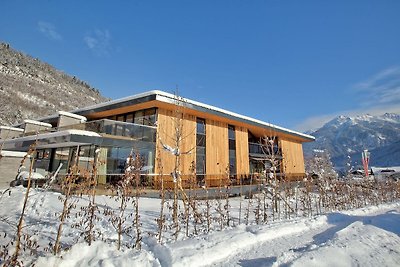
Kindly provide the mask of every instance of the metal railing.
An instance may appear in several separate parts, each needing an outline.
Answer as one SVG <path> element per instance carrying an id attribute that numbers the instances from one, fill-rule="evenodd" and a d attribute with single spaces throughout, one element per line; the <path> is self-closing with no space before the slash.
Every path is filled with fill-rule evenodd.
<path id="1" fill-rule="evenodd" d="M 126 137 L 138 140 L 150 142 L 156 142 L 156 127 L 138 124 L 125 122 L 117 121 L 106 119 L 101 119 L 83 123 L 68 125 L 60 127 L 47 129 L 36 132 L 25 133 L 20 136 L 27 136 L 39 134 L 55 132 L 69 130 L 81 130 L 94 132 L 99 134 L 103 134 Z"/>
<path id="2" fill-rule="evenodd" d="M 110 135 L 127 137 L 139 140 L 151 142 L 156 142 L 156 127 L 143 125 L 132 123 L 117 121 L 106 119 L 102 119 L 100 120 L 90 121 L 85 123 L 70 125 L 62 127 L 57 128 L 58 131 L 74 129 L 81 130 L 90 131 L 101 134 L 106 134 Z"/>

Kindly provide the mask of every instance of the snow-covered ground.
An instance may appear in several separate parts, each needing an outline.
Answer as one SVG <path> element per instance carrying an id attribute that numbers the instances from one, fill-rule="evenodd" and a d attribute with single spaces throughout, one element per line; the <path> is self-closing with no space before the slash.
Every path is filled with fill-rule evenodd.
<path id="1" fill-rule="evenodd" d="M 58 199 L 61 194 L 39 190 L 31 190 L 23 233 L 29 233 L 29 240 L 37 240 L 40 246 L 31 256 L 28 249 L 22 252 L 21 258 L 25 265 L 49 266 L 284 266 L 288 265 L 299 266 L 400 266 L 400 202 L 374 206 L 342 212 L 334 212 L 311 217 L 300 217 L 282 220 L 276 220 L 263 225 L 246 225 L 236 222 L 236 226 L 219 231 L 215 230 L 207 234 L 203 233 L 186 239 L 182 233 L 176 242 L 166 235 L 164 243 L 159 245 L 154 235 L 157 231 L 157 219 L 160 208 L 160 199 L 140 198 L 140 220 L 142 224 L 142 247 L 140 251 L 127 247 L 132 246 L 130 239 L 125 235 L 123 241 L 124 247 L 119 252 L 116 248 L 116 231 L 103 212 L 99 212 L 96 228 L 101 234 L 98 240 L 89 247 L 82 238 L 79 218 L 80 206 L 87 205 L 87 198 L 81 198 L 65 224 L 62 236 L 62 244 L 69 249 L 54 257 L 49 250 L 54 242 L 58 225 L 57 217 L 62 209 L 62 202 Z M 20 214 L 25 188 L 15 187 L 0 198 L 0 245 L 7 245 L 15 233 L 15 226 Z M 118 202 L 108 196 L 97 196 L 96 201 L 100 209 L 107 207 L 118 208 Z M 235 212 L 240 202 L 244 208 L 249 200 L 230 199 L 232 210 L 231 216 L 236 217 Z M 11 253 L 14 246 L 9 246 Z"/>

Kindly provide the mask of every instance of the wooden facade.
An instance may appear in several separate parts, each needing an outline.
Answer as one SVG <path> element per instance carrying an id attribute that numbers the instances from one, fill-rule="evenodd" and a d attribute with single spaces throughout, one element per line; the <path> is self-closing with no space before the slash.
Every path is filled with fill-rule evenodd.
<path id="1" fill-rule="evenodd" d="M 249 155 L 248 134 L 248 130 L 244 127 L 236 127 L 235 131 L 236 135 L 236 165 L 238 178 L 242 178 L 247 176 L 250 174 L 249 161 Z M 243 155 L 248 155 L 246 156 Z"/>
<path id="2" fill-rule="evenodd" d="M 280 144 L 282 151 L 282 166 L 283 172 L 288 179 L 296 179 L 303 178 L 305 175 L 304 159 L 302 145 L 301 143 L 295 141 L 285 140 L 280 140 Z"/>
<path id="3" fill-rule="evenodd" d="M 183 180 L 187 180 L 195 175 L 194 171 L 196 163 L 196 120 L 199 114 L 201 119 L 205 118 L 206 126 L 206 172 L 205 181 L 208 186 L 217 186 L 221 184 L 225 184 L 225 180 L 229 178 L 229 158 L 228 135 L 228 123 L 224 120 L 218 121 L 214 117 L 208 118 L 207 114 L 200 114 L 189 109 L 174 110 L 162 108 L 158 108 L 158 118 L 157 129 L 158 135 L 156 148 L 157 150 L 156 154 L 162 167 L 156 165 L 155 174 L 163 176 L 168 185 L 173 182 L 170 175 L 175 166 L 175 156 L 163 148 L 163 144 L 173 147 L 176 147 L 176 128 L 181 126 L 182 138 L 180 145 L 180 151 L 183 153 L 180 158 L 180 170 Z M 282 154 L 281 171 L 283 175 L 289 179 L 296 179 L 303 178 L 305 174 L 303 151 L 301 141 L 294 139 L 288 139 L 286 135 L 281 135 L 270 130 L 264 131 L 258 130 L 264 134 L 258 137 L 271 136 L 277 136 Z M 243 178 L 251 176 L 249 160 L 249 128 L 244 127 L 240 124 L 234 125 L 235 129 L 236 159 L 236 171 L 235 175 L 237 179 Z"/>
<path id="4" fill-rule="evenodd" d="M 206 180 L 208 185 L 215 186 L 219 186 L 221 179 L 225 179 L 228 177 L 229 169 L 229 158 L 228 151 L 229 153 L 228 142 L 228 124 L 214 120 L 206 119 Z"/>

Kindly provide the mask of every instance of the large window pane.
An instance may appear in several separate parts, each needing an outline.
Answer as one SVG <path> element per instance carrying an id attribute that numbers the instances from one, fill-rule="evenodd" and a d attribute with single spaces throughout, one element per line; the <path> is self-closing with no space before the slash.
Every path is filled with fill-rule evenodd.
<path id="1" fill-rule="evenodd" d="M 206 130 L 205 121 L 206 120 L 198 118 L 197 121 L 197 134 L 201 134 L 205 135 L 206 134 Z"/>
<path id="2" fill-rule="evenodd" d="M 154 126 L 156 121 L 156 109 L 154 108 L 150 109 L 148 109 L 144 111 L 144 115 L 143 124 L 146 125 L 150 126 Z"/>
<path id="3" fill-rule="evenodd" d="M 59 173 L 60 174 L 65 174 L 67 173 L 69 154 L 69 148 L 58 148 L 55 150 L 54 157 L 52 166 L 52 170 L 55 171 L 61 166 Z"/>
<path id="4" fill-rule="evenodd" d="M 197 118 L 196 123 L 197 124 L 196 131 L 197 129 L 196 136 L 196 172 L 198 176 L 198 182 L 200 183 L 204 182 L 204 176 L 206 173 L 206 129 L 205 120 L 200 118 Z"/>

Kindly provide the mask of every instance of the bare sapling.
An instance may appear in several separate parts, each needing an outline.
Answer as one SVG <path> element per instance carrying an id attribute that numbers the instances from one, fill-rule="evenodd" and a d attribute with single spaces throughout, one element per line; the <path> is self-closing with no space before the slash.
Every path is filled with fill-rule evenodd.
<path id="1" fill-rule="evenodd" d="M 244 218 L 246 226 L 247 225 L 249 224 L 250 216 L 250 212 L 252 205 L 252 192 L 250 191 L 247 196 L 248 197 L 247 206 L 246 208 Z M 253 185 L 253 176 L 252 174 L 250 181 L 250 185 Z"/>
<path id="2" fill-rule="evenodd" d="M 63 209 L 59 217 L 59 225 L 55 242 L 53 249 L 54 256 L 60 253 L 60 244 L 63 227 L 65 220 L 70 213 L 71 209 L 76 207 L 75 203 L 70 203 L 70 199 L 72 195 L 72 191 L 77 179 L 79 176 L 78 166 L 79 158 L 79 145 L 76 149 L 72 165 L 69 169 L 68 173 L 62 182 L 61 188 L 64 193 L 64 198 L 60 197 L 61 200 L 63 200 Z"/>
<path id="3" fill-rule="evenodd" d="M 231 182 L 229 175 L 230 175 L 230 170 L 228 165 L 225 172 L 227 176 L 227 182 L 225 185 L 225 190 L 224 194 L 225 200 L 224 209 L 226 225 L 228 228 L 231 224 L 231 216 L 230 211 L 231 207 L 229 199 L 230 194 Z"/>
<path id="4" fill-rule="evenodd" d="M 255 221 L 256 224 L 260 224 L 261 222 L 261 216 L 262 212 L 261 203 L 261 185 L 260 180 L 258 180 L 256 181 L 257 185 L 257 193 L 255 194 L 256 204 L 254 211 Z"/>
<path id="5" fill-rule="evenodd" d="M 98 158 L 98 154 L 101 150 L 97 149 L 95 151 L 94 160 L 93 158 L 92 172 L 90 178 L 90 190 L 89 209 L 88 230 L 86 238 L 86 239 L 87 240 L 89 247 L 94 239 L 93 231 L 96 218 L 96 212 L 98 209 L 96 203 L 96 198 L 97 176 L 97 170 Z"/>
<path id="6" fill-rule="evenodd" d="M 140 250 L 141 248 L 141 242 L 142 238 L 141 233 L 141 227 L 139 209 L 139 202 L 141 191 L 141 173 L 143 166 L 143 161 L 139 153 L 135 153 L 135 156 L 131 158 L 131 161 L 129 165 L 133 168 L 134 180 L 135 191 L 134 196 L 134 219 L 133 223 L 135 227 L 135 243 L 134 247 Z"/>
<path id="7" fill-rule="evenodd" d="M 22 167 L 27 157 L 30 157 L 31 159 L 28 178 L 27 179 L 27 187 L 25 193 L 23 205 L 19 220 L 17 226 L 17 230 L 15 242 L 15 250 L 13 255 L 10 260 L 10 262 L 7 262 L 3 265 L 17 266 L 22 264 L 20 263 L 18 259 L 21 247 L 22 227 L 23 229 L 24 218 L 27 206 L 28 199 L 31 186 L 32 173 L 34 164 L 34 155 L 36 151 L 36 147 L 37 141 L 30 146 L 28 153 L 24 156 L 24 157 L 21 162 L 20 167 Z"/>
<path id="8" fill-rule="evenodd" d="M 205 203 L 206 207 L 205 208 L 206 226 L 206 231 L 208 234 L 211 230 L 211 224 L 212 220 L 211 215 L 211 205 L 212 207 L 209 196 L 209 192 L 206 186 L 204 184 L 203 189 L 205 190 L 206 194 Z"/>
<path id="9" fill-rule="evenodd" d="M 239 226 L 241 224 L 242 210 L 243 193 L 243 179 L 244 178 L 240 177 L 239 182 L 240 183 L 239 202 L 238 222 Z"/>
<path id="10" fill-rule="evenodd" d="M 192 207 L 193 211 L 193 227 L 194 235 L 198 235 L 198 225 L 201 223 L 202 219 L 201 213 L 198 211 L 196 190 L 195 192 L 195 190 L 197 186 L 196 183 L 196 165 L 194 161 L 191 162 L 190 170 L 191 176 L 190 174 L 188 200 L 190 204 L 189 203 L 188 207 Z M 187 225 L 187 230 L 189 227 L 189 218 L 190 214 L 188 214 Z M 187 235 L 188 237 L 188 232 Z"/>
<path id="11" fill-rule="evenodd" d="M 277 170 L 281 168 L 281 159 L 282 157 L 281 152 L 278 148 L 277 143 L 277 137 L 273 135 L 269 136 L 265 136 L 261 139 L 260 144 L 264 155 L 266 160 L 266 172 L 269 167 L 267 182 L 272 191 L 270 191 L 272 202 L 272 215 L 274 220 L 277 212 L 278 214 L 279 208 L 278 198 L 279 198 L 278 192 L 279 188 L 279 181 L 277 177 Z"/>
<path id="12" fill-rule="evenodd" d="M 135 183 L 135 177 L 133 149 L 130 154 L 126 160 L 126 165 L 124 175 L 122 175 L 119 181 L 114 185 L 113 189 L 116 195 L 113 199 L 117 202 L 119 202 L 118 213 L 115 213 L 109 210 L 107 214 L 111 216 L 110 220 L 117 233 L 117 249 L 120 250 L 122 246 L 122 240 L 124 234 L 128 234 L 132 229 L 132 225 L 127 226 L 127 218 L 133 216 L 132 214 L 126 214 L 126 211 L 130 202 L 132 202 L 132 190 Z"/>
<path id="13" fill-rule="evenodd" d="M 183 156 L 191 154 L 195 147 L 190 148 L 184 151 L 183 146 L 186 138 L 194 132 L 190 132 L 186 137 L 184 134 L 183 122 L 185 117 L 184 106 L 184 99 L 176 95 L 176 104 L 177 108 L 174 115 L 173 120 L 174 131 L 173 136 L 169 136 L 173 144 L 172 146 L 168 145 L 160 136 L 159 141 L 165 151 L 166 151 L 173 156 L 174 166 L 171 175 L 173 183 L 173 192 L 172 215 L 172 221 L 173 235 L 176 241 L 180 232 L 181 228 L 179 221 L 179 198 L 183 199 L 183 204 L 187 210 L 186 206 L 191 204 L 189 200 L 187 195 L 183 189 L 182 182 L 182 177 L 181 172 L 182 166 L 182 158 Z"/>
<path id="14" fill-rule="evenodd" d="M 101 164 L 98 160 L 98 154 L 101 149 L 95 149 L 93 159 L 91 162 L 89 170 L 80 169 L 80 180 L 79 185 L 76 186 L 79 187 L 81 198 L 83 194 L 88 196 L 88 202 L 87 206 L 82 206 L 80 212 L 75 215 L 81 218 L 73 227 L 78 228 L 84 227 L 83 232 L 84 239 L 88 244 L 90 246 L 97 236 L 101 236 L 101 233 L 94 230 L 96 221 L 100 218 L 96 215 L 99 211 L 98 207 L 96 204 L 97 173 L 98 165 Z"/>
<path id="15" fill-rule="evenodd" d="M 165 216 L 164 212 L 165 200 L 164 178 L 162 174 L 163 172 L 163 168 L 161 158 L 159 155 L 157 158 L 158 171 L 159 170 L 158 180 L 160 184 L 160 214 L 158 219 L 156 219 L 158 227 L 158 242 L 162 244 L 163 233 L 165 230 Z"/>
<path id="16" fill-rule="evenodd" d="M 223 230 L 224 223 L 225 217 L 224 210 L 222 206 L 223 204 L 222 202 L 224 198 L 222 190 L 222 178 L 219 178 L 218 193 L 217 200 L 217 205 L 215 209 L 218 215 L 218 217 L 216 217 L 216 221 L 217 221 L 220 227 L 220 230 Z"/>

